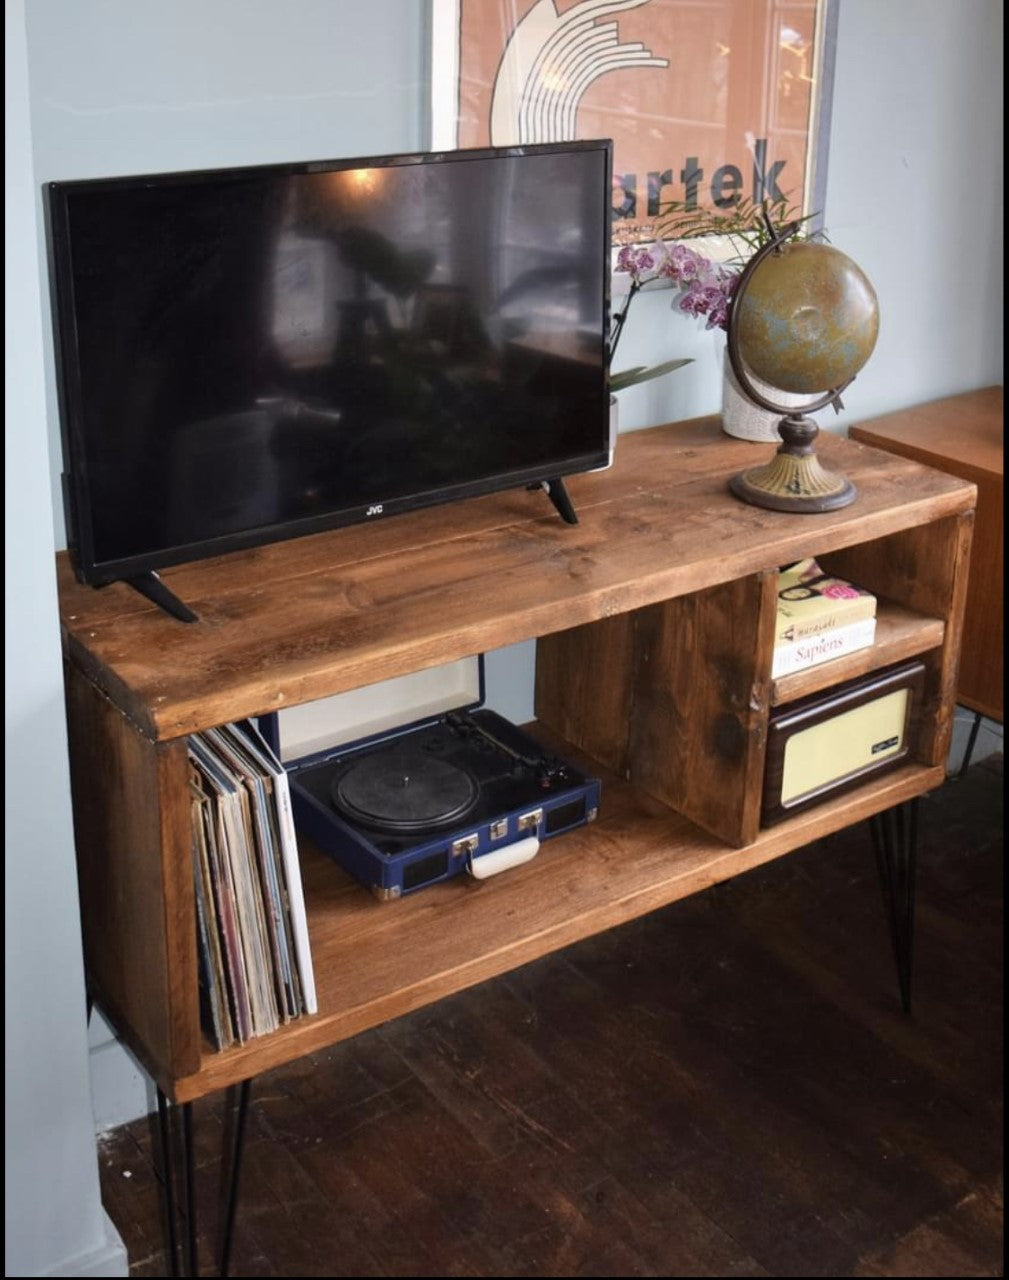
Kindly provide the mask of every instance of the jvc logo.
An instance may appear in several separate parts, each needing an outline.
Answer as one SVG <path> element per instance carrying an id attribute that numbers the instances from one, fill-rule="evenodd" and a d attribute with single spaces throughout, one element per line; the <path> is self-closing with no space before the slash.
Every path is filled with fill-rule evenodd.
<path id="1" fill-rule="evenodd" d="M 373 504 L 368 507 L 366 511 L 366 516 L 368 517 L 380 515 L 383 513 L 383 504 L 379 503 L 380 504 Z"/>

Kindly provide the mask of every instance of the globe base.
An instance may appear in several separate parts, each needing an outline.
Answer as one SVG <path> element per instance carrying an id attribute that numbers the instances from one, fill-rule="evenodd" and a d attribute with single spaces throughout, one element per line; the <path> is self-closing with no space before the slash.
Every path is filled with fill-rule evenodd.
<path id="1" fill-rule="evenodd" d="M 734 496 L 753 505 L 776 511 L 800 513 L 820 513 L 845 507 L 856 499 L 857 491 L 854 485 L 844 477 L 827 470 L 819 463 L 812 445 L 819 430 L 811 419 L 798 416 L 782 418 L 778 429 L 784 443 L 768 463 L 750 468 L 730 478 L 729 487 Z"/>

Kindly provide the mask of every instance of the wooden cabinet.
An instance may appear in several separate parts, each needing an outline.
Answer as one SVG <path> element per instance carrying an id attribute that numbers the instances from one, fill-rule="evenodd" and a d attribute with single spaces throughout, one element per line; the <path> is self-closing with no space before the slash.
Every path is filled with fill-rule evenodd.
<path id="1" fill-rule="evenodd" d="M 852 427 L 850 437 L 924 463 L 976 483 L 978 494 L 957 698 L 964 705 L 999 722 L 1003 721 L 1004 643 L 1003 617 L 1004 605 L 1003 387 L 995 386 L 911 407 Z"/>
<path id="2" fill-rule="evenodd" d="M 740 504 L 727 493 L 727 478 L 755 460 L 755 446 L 723 436 L 713 418 L 624 435 L 613 468 L 569 481 L 580 524 L 565 525 L 541 494 L 513 491 L 166 570 L 164 579 L 201 617 L 195 626 L 177 622 L 119 583 L 98 591 L 77 584 L 64 554 L 58 564 L 66 667 L 77 845 L 88 976 L 94 997 L 167 1095 L 184 1102 L 251 1076 L 709 886 L 941 784 L 951 731 L 975 492 L 973 484 L 833 436 L 820 437 L 823 460 L 855 481 L 860 498 L 845 510 L 812 516 L 773 513 Z M 186 735 L 207 726 L 288 706 L 536 636 L 536 733 L 597 771 L 604 781 L 599 820 L 547 843 L 533 862 L 486 881 L 460 877 L 391 903 L 379 903 L 304 841 L 301 852 L 320 1011 L 234 1049 L 215 1053 L 200 1034 L 192 861 L 186 794 Z M 915 654 L 926 663 L 925 692 L 911 757 L 899 769 L 768 829 L 758 826 L 768 716 L 772 707 Z M 810 554 L 879 595 L 878 641 L 872 648 L 778 680 L 770 679 L 777 567 Z"/>

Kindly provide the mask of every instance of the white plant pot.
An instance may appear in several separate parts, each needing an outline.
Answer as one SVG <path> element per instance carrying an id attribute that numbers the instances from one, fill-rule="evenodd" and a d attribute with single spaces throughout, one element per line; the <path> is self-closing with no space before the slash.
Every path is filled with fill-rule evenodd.
<path id="1" fill-rule="evenodd" d="M 753 403 L 741 390 L 726 349 L 724 353 L 722 410 L 721 415 L 723 432 L 733 437 L 755 442 L 781 444 L 781 439 L 777 429 L 783 414 L 766 410 Z M 804 405 L 814 403 L 815 397 L 782 391 L 764 382 L 750 373 L 749 377 L 756 391 L 787 409 L 800 408 Z"/>

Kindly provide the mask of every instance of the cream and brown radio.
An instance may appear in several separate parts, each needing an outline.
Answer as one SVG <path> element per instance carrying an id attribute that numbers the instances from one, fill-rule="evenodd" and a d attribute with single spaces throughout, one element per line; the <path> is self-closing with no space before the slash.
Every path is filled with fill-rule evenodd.
<path id="1" fill-rule="evenodd" d="M 880 671 L 778 709 L 769 721 L 761 824 L 768 826 L 902 762 L 910 750 L 924 679 L 924 663 L 912 660 Z"/>

